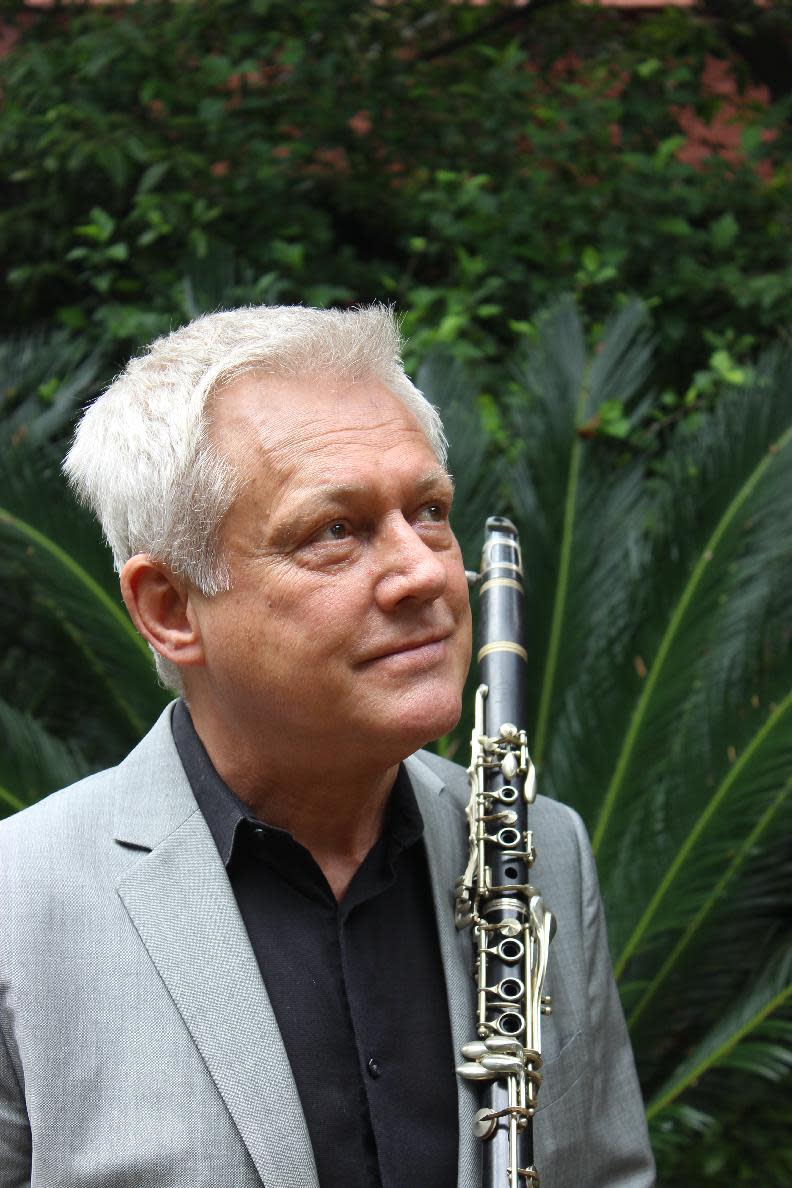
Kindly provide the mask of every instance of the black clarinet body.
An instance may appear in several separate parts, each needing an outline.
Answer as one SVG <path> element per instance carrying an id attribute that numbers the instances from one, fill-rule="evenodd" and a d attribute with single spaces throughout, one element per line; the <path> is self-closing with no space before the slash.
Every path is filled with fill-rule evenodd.
<path id="1" fill-rule="evenodd" d="M 554 921 L 529 877 L 536 853 L 528 812 L 535 796 L 535 775 L 524 730 L 527 657 L 524 641 L 524 604 L 522 560 L 517 532 L 511 521 L 495 515 L 487 520 L 480 573 L 474 579 L 479 591 L 480 619 L 478 658 L 480 676 L 471 749 L 469 821 L 470 845 L 468 865 L 457 885 L 456 926 L 473 928 L 476 995 L 476 1037 L 462 1047 L 464 1062 L 457 1071 L 464 1077 L 482 1083 L 482 1106 L 474 1120 L 474 1131 L 483 1142 L 483 1188 L 523 1188 L 540 1184 L 534 1161 L 532 1122 L 541 1081 L 541 1015 L 552 1008 L 542 993 Z"/>

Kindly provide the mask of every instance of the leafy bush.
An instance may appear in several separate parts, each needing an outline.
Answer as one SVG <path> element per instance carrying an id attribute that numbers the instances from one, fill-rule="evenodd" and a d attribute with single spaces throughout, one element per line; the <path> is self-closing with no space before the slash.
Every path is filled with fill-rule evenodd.
<path id="1" fill-rule="evenodd" d="M 730 46 L 731 25 L 673 11 L 635 23 L 566 3 L 516 10 L 503 6 L 347 5 L 315 0 L 295 6 L 272 0 L 212 0 L 197 6 L 151 0 L 118 9 L 60 10 L 17 17 L 19 40 L 2 63 L 4 103 L 0 148 L 11 168 L 9 205 L 0 218 L 0 238 L 13 298 L 3 312 L 6 329 L 55 320 L 123 356 L 131 346 L 201 311 L 244 301 L 348 302 L 386 296 L 406 311 L 414 364 L 438 341 L 478 364 L 495 392 L 501 379 L 497 364 L 538 307 L 562 291 L 574 291 L 595 324 L 623 296 L 636 293 L 654 307 L 664 373 L 672 392 L 704 363 L 702 329 L 713 335 L 709 353 L 739 341 L 744 352 L 773 337 L 792 315 L 788 101 L 772 98 Z"/>

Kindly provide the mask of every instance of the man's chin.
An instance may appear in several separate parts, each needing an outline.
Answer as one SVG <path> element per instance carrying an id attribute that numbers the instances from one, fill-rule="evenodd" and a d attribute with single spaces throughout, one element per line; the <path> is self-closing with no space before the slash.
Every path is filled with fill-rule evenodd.
<path id="1" fill-rule="evenodd" d="M 448 698 L 448 704 L 439 704 L 435 701 L 423 708 L 416 706 L 411 707 L 411 712 L 399 714 L 397 727 L 401 740 L 400 750 L 402 759 L 445 735 L 455 728 L 459 721 L 462 709 L 461 697 Z"/>

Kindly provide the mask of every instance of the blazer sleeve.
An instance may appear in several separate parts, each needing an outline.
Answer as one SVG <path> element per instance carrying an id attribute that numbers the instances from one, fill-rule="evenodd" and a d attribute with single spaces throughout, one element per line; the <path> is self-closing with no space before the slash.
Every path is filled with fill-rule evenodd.
<path id="1" fill-rule="evenodd" d="M 644 1108 L 632 1051 L 618 992 L 613 976 L 606 928 L 595 863 L 584 824 L 574 813 L 581 870 L 583 934 L 588 973 L 588 1000 L 589 1036 L 592 1064 L 592 1124 L 589 1129 L 589 1144 L 585 1157 L 586 1188 L 651 1188 L 655 1183 L 655 1165 L 649 1141 Z"/>
<path id="2" fill-rule="evenodd" d="M 0 1019 L 0 1185 L 4 1188 L 30 1188 L 31 1142 L 30 1129 L 21 1084 L 12 1060 L 4 1027 L 4 1020 Z"/>

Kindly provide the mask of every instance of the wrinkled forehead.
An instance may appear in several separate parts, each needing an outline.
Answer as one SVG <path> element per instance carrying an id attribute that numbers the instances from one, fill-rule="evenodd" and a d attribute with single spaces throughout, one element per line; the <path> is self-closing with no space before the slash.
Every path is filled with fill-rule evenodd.
<path id="1" fill-rule="evenodd" d="M 269 523 L 330 507 L 338 509 L 415 500 L 425 488 L 450 501 L 453 487 L 442 462 L 438 459 L 420 422 L 408 407 L 377 379 L 348 383 L 324 377 L 245 377 L 218 395 L 212 433 L 219 449 L 229 462 L 240 487 L 225 522 L 225 532 L 245 531 Z"/>
<path id="2" fill-rule="evenodd" d="M 333 373 L 322 373 L 288 376 L 251 372 L 218 389 L 206 404 L 209 437 L 232 464 L 245 470 L 250 462 L 268 460 L 274 463 L 283 451 L 291 453 L 298 449 L 314 454 L 364 447 L 371 437 L 420 440 L 433 453 L 422 425 L 410 408 L 379 380 L 373 377 L 351 380 Z"/>

